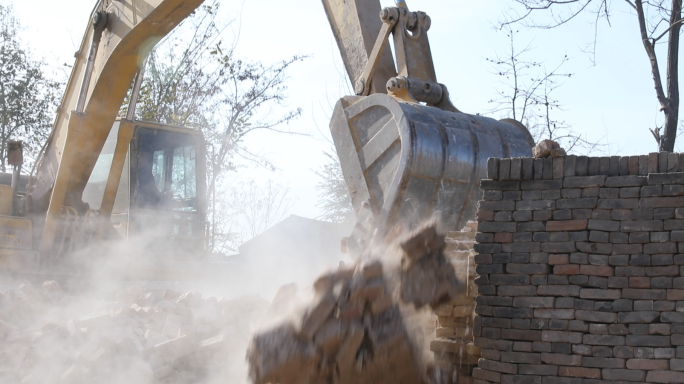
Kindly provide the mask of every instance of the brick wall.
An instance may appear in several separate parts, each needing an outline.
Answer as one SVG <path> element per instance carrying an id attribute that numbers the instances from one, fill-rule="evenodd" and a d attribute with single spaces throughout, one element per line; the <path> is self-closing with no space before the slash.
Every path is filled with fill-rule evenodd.
<path id="1" fill-rule="evenodd" d="M 482 181 L 483 199 L 479 204 L 476 265 L 478 292 L 474 325 L 475 345 L 481 349 L 482 357 L 473 372 L 476 384 L 496 383 L 513 384 L 598 384 L 610 382 L 684 383 L 684 266 L 684 186 L 684 154 L 654 153 L 646 156 L 616 157 L 575 157 L 532 159 L 489 159 L 488 179 Z"/>
<path id="2" fill-rule="evenodd" d="M 452 372 L 452 379 L 456 379 L 459 384 L 470 384 L 472 380 L 472 370 L 477 365 L 481 350 L 473 345 L 473 324 L 475 297 L 477 289 L 474 283 L 475 277 L 474 259 L 475 253 L 473 249 L 476 234 L 477 222 L 471 221 L 460 231 L 449 232 L 446 238 L 445 256 L 455 268 L 458 278 L 466 283 L 466 294 L 452 300 L 435 309 L 434 313 L 437 317 L 435 325 L 435 338 L 430 343 L 430 349 L 434 354 L 436 363 Z"/>

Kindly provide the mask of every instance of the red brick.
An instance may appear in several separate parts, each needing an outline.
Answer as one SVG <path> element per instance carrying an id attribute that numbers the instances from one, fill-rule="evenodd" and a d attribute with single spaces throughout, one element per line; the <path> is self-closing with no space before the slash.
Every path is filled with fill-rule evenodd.
<path id="1" fill-rule="evenodd" d="M 546 224 L 546 231 L 574 231 L 585 230 L 588 224 L 588 220 L 565 220 L 561 221 L 548 221 Z"/>
<path id="2" fill-rule="evenodd" d="M 676 289 L 668 289 L 667 292 L 667 300 L 674 301 L 680 301 L 684 300 L 684 290 Z"/>
<path id="3" fill-rule="evenodd" d="M 553 265 L 564 265 L 569 263 L 569 255 L 567 254 L 552 254 L 548 256 L 548 264 Z"/>
<path id="4" fill-rule="evenodd" d="M 646 381 L 650 383 L 684 383 L 684 372 L 666 371 L 649 371 L 646 377 Z"/>
<path id="5" fill-rule="evenodd" d="M 650 278 L 648 277 L 630 277 L 629 280 L 629 287 L 634 288 L 650 288 Z"/>
<path id="6" fill-rule="evenodd" d="M 579 377 L 591 379 L 601 379 L 601 370 L 596 368 L 571 367 L 561 366 L 559 369 L 559 376 L 574 377 Z"/>
<path id="7" fill-rule="evenodd" d="M 597 276 L 612 277 L 614 273 L 613 268 L 609 266 L 584 265 L 583 265 L 580 268 L 580 274 Z"/>
<path id="8" fill-rule="evenodd" d="M 477 221 L 494 221 L 494 211 L 483 211 L 478 209 L 477 212 Z"/>
<path id="9" fill-rule="evenodd" d="M 496 233 L 494 238 L 494 242 L 497 243 L 508 243 L 512 242 L 513 234 L 511 233 L 506 233 L 502 232 L 500 233 Z"/>
<path id="10" fill-rule="evenodd" d="M 669 370 L 669 360 L 644 359 L 628 359 L 625 366 L 629 369 L 650 370 Z"/>
<path id="11" fill-rule="evenodd" d="M 473 371 L 472 376 L 477 379 L 485 380 L 486 381 L 500 383 L 501 373 L 484 370 L 480 368 L 475 368 Z M 481 359 L 480 361 L 484 360 L 485 359 Z"/>
<path id="12" fill-rule="evenodd" d="M 553 273 L 557 275 L 574 275 L 579 274 L 579 269 L 580 271 L 579 265 L 570 264 L 566 264 L 564 265 L 555 265 L 553 269 Z"/>

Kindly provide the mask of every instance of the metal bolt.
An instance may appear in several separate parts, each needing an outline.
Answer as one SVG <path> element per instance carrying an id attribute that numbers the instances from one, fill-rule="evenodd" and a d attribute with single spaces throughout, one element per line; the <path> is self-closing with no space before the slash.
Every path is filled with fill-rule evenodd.
<path id="1" fill-rule="evenodd" d="M 362 95 L 365 89 L 365 83 L 363 78 L 357 81 L 355 85 L 355 91 L 356 95 Z"/>

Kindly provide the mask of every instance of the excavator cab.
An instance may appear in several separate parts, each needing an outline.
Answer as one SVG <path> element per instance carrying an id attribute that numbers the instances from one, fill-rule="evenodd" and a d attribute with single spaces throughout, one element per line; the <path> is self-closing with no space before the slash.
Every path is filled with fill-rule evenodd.
<path id="1" fill-rule="evenodd" d="M 108 179 L 116 176 L 111 170 L 116 152 L 121 124 L 132 126 L 133 132 L 129 146 L 121 146 L 125 151 L 122 170 L 111 211 L 111 235 L 135 243 L 141 253 L 169 257 L 183 257 L 203 250 L 205 228 L 206 194 L 205 147 L 202 132 L 193 129 L 138 121 L 129 122 L 118 118 L 112 129 L 83 192 L 83 201 L 88 203 L 93 210 L 101 210 Z"/>

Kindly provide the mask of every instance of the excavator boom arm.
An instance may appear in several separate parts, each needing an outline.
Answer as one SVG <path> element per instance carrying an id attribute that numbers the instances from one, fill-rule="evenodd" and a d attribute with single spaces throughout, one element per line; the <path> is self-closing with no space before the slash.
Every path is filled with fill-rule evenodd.
<path id="1" fill-rule="evenodd" d="M 76 59 L 51 135 L 37 169 L 35 181 L 31 189 L 31 196 L 39 213 L 47 207 L 47 215 L 40 248 L 41 252 L 49 250 L 54 239 L 57 222 L 63 206 L 81 204 L 81 196 L 133 79 L 144 59 L 156 44 L 200 5 L 204 0 L 101 0 L 96 6 Z"/>

